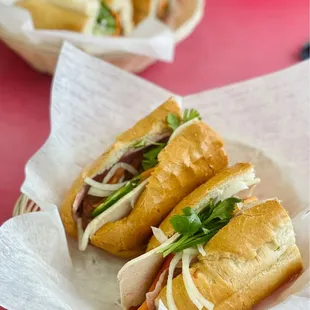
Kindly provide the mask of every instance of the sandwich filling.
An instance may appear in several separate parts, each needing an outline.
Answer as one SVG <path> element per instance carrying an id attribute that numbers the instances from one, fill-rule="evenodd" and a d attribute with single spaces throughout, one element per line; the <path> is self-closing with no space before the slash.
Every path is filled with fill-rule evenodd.
<path id="1" fill-rule="evenodd" d="M 160 240 L 164 242 L 161 246 L 157 248 L 157 253 L 162 254 L 165 259 L 163 266 L 152 285 L 146 296 L 146 301 L 138 308 L 139 310 L 150 309 L 156 309 L 155 300 L 162 288 L 167 287 L 166 293 L 168 310 L 177 310 L 173 297 L 173 288 L 172 284 L 173 278 L 182 272 L 183 281 L 188 295 L 195 306 L 199 309 L 213 309 L 214 305 L 203 296 L 196 287 L 194 282 L 190 273 L 190 267 L 193 261 L 199 255 L 206 256 L 205 247 L 209 240 L 235 216 L 239 214 L 245 202 L 249 201 L 248 199 L 244 200 L 238 197 L 240 192 L 250 188 L 260 181 L 255 176 L 254 169 L 245 174 L 240 178 L 231 181 L 213 190 L 193 208 L 187 207 L 182 210 L 182 214 L 178 214 L 171 217 L 170 221 L 176 233 L 173 236 L 173 242 L 164 241 L 163 232 L 158 229 L 153 229 L 155 237 L 160 236 Z M 165 272 L 166 276 L 160 276 Z"/>
<path id="2" fill-rule="evenodd" d="M 170 1 L 168 0 L 161 0 L 158 5 L 157 12 L 157 17 L 161 20 L 165 21 L 167 18 L 169 13 L 170 7 Z"/>
<path id="3" fill-rule="evenodd" d="M 116 221 L 128 215 L 134 206 L 135 202 L 139 197 L 147 184 L 147 180 L 154 170 L 158 163 L 158 155 L 175 135 L 169 132 L 155 138 L 153 141 L 142 140 L 134 142 L 120 159 L 117 163 L 113 164 L 110 168 L 103 171 L 92 177 L 86 177 L 84 180 L 84 185 L 75 198 L 72 208 L 73 216 L 77 224 L 79 239 L 79 246 L 82 251 L 86 248 L 89 238 L 103 225 L 108 221 Z M 194 110 L 184 110 L 183 123 L 178 117 L 173 114 L 168 115 L 167 120 L 169 127 L 178 134 L 186 127 L 188 123 L 195 121 L 200 118 L 199 113 Z M 118 206 L 118 211 L 111 214 Z"/>
<path id="4" fill-rule="evenodd" d="M 123 31 L 119 14 L 115 12 L 110 8 L 103 2 L 102 2 L 100 7 L 99 14 L 98 14 L 96 22 L 93 29 L 93 34 L 96 35 L 100 36 L 111 35 L 117 36 L 122 35 Z"/>

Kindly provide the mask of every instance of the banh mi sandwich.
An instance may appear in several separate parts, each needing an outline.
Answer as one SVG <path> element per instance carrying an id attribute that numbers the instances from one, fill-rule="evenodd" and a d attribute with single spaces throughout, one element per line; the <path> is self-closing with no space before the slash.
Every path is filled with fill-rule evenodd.
<path id="1" fill-rule="evenodd" d="M 251 203 L 244 194 L 245 190 L 258 183 L 252 164 L 242 163 L 223 170 L 195 190 L 178 204 L 154 233 L 161 244 L 153 249 L 156 244 L 152 239 L 149 245 L 150 251 L 128 262 L 120 271 L 118 275 L 122 304 L 125 309 L 161 309 L 178 310 L 205 309 L 225 310 L 234 309 L 249 309 L 302 270 L 302 260 L 295 242 L 295 235 L 290 217 L 277 199 L 261 201 L 253 198 Z M 251 195 L 248 190 L 246 194 Z"/>
<path id="2" fill-rule="evenodd" d="M 145 251 L 148 240 L 152 234 L 151 226 L 157 226 L 180 200 L 219 171 L 227 166 L 227 156 L 223 149 L 223 143 L 221 139 L 213 130 L 200 120 L 199 112 L 192 110 L 185 110 L 183 116 L 178 104 L 179 98 L 171 98 L 163 104 L 129 130 L 120 135 L 112 146 L 93 163 L 85 168 L 75 181 L 66 196 L 60 210 L 61 215 L 66 231 L 73 236 L 78 236 L 80 250 L 85 250 L 88 242 L 113 254 L 123 257 L 136 257 Z"/>
<path id="3" fill-rule="evenodd" d="M 134 23 L 137 25 L 151 14 L 152 14 L 152 10 L 155 10 L 156 15 L 159 19 L 164 21 L 167 17 L 169 13 L 169 11 L 173 9 L 174 0 L 131 0 L 133 5 L 134 13 Z"/>
<path id="4" fill-rule="evenodd" d="M 14 4 L 29 11 L 33 20 L 35 28 L 39 29 L 62 30 L 66 30 L 78 32 L 86 34 L 104 36 L 108 35 L 117 36 L 130 34 L 133 29 L 133 9 L 130 0 L 107 0 L 103 1 L 97 0 L 21 0 Z"/>

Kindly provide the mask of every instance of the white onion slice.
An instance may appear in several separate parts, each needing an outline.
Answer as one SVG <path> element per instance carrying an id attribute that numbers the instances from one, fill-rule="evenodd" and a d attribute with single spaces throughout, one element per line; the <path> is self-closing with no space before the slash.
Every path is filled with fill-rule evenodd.
<path id="1" fill-rule="evenodd" d="M 82 225 L 82 218 L 80 217 L 78 217 L 76 221 L 77 229 L 78 239 L 78 243 L 80 243 L 82 239 L 84 233 Z"/>
<path id="2" fill-rule="evenodd" d="M 236 203 L 235 206 L 237 207 L 238 211 L 242 210 L 243 206 L 243 202 L 238 202 L 240 203 Z"/>
<path id="3" fill-rule="evenodd" d="M 242 205 L 244 206 L 235 214 L 235 217 L 241 214 L 247 210 L 257 205 L 262 203 L 263 202 L 267 200 L 260 201 L 258 200 L 254 201 L 248 203 Z"/>
<path id="4" fill-rule="evenodd" d="M 249 188 L 245 181 L 240 180 L 236 179 L 238 180 L 234 180 L 234 181 L 231 185 L 224 189 L 223 193 L 220 195 L 219 199 L 222 201 L 226 199 L 231 197 L 237 193 L 238 193 Z"/>
<path id="5" fill-rule="evenodd" d="M 196 252 L 197 254 L 197 251 L 192 249 L 187 249 L 183 251 L 182 260 L 182 270 L 183 280 L 187 293 L 189 296 L 191 300 L 199 310 L 200 310 L 204 307 L 208 309 L 209 310 L 213 310 L 214 306 L 214 304 L 213 304 L 209 301 L 200 293 L 195 284 L 190 273 L 190 263 L 194 253 Z"/>
<path id="6" fill-rule="evenodd" d="M 107 197 L 111 195 L 114 191 L 111 191 L 103 190 L 93 187 L 91 187 L 88 192 L 88 196 L 89 195 L 97 197 Z"/>
<path id="7" fill-rule="evenodd" d="M 116 171 L 120 168 L 122 168 L 128 171 L 135 176 L 138 175 L 138 172 L 133 166 L 126 163 L 118 162 L 120 163 L 116 163 L 110 170 L 104 178 L 102 183 L 104 184 L 108 183 L 108 182 L 114 175 Z"/>
<path id="8" fill-rule="evenodd" d="M 115 184 L 103 184 L 100 182 L 98 182 L 88 177 L 87 176 L 84 180 L 85 183 L 95 188 L 106 191 L 113 191 L 117 190 L 121 187 L 127 183 L 128 182 L 124 182 Z"/>
<path id="9" fill-rule="evenodd" d="M 152 231 L 154 236 L 157 240 L 157 241 L 161 243 L 161 244 L 167 241 L 168 239 L 168 238 L 163 231 L 159 228 L 151 226 Z"/>
<path id="10" fill-rule="evenodd" d="M 202 244 L 198 244 L 200 245 L 197 245 L 197 248 L 199 252 L 202 256 L 206 256 L 206 253 Z"/>
<path id="11" fill-rule="evenodd" d="M 255 184 L 250 186 L 249 198 L 250 197 L 253 195 L 253 192 L 256 186 L 259 182 L 260 181 L 261 180 L 257 178 L 254 180 L 260 180 L 255 183 Z"/>
<path id="12" fill-rule="evenodd" d="M 167 305 L 169 310 L 178 310 L 178 309 L 174 301 L 173 292 L 173 286 L 172 284 L 174 272 L 176 266 L 181 259 L 182 257 L 182 252 L 178 253 L 177 253 L 171 261 L 169 267 L 168 277 L 167 284 L 166 296 L 167 300 Z"/>
<path id="13" fill-rule="evenodd" d="M 108 222 L 114 222 L 123 218 L 128 215 L 131 211 L 130 201 L 136 196 L 140 196 L 148 182 L 148 178 L 142 182 L 134 189 L 130 192 L 125 195 L 109 208 L 103 212 L 93 219 L 88 224 L 83 234 L 82 240 L 79 243 L 79 250 L 84 251 L 87 247 L 89 240 L 102 226 Z M 176 241 L 173 238 L 171 242 Z"/>

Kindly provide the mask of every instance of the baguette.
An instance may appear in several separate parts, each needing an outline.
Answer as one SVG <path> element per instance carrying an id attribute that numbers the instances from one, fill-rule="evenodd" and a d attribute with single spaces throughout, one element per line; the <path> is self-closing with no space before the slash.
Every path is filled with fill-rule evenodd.
<path id="1" fill-rule="evenodd" d="M 255 182 L 255 174 L 253 165 L 249 163 L 240 163 L 230 167 L 224 169 L 212 178 L 207 182 L 203 184 L 192 192 L 178 204 L 175 207 L 169 214 L 161 223 L 159 227 L 169 239 L 175 232 L 170 222 L 171 217 L 177 214 L 182 214 L 182 210 L 186 207 L 196 208 L 204 204 L 208 200 L 213 197 L 215 197 L 222 191 L 230 185 L 236 182 L 241 182 L 245 181 L 249 185 Z M 147 251 L 149 251 L 159 246 L 160 244 L 156 238 L 153 235 L 148 244 Z"/>
<path id="2" fill-rule="evenodd" d="M 135 126 L 119 136 L 114 144 L 92 164 L 86 167 L 75 181 L 65 198 L 60 210 L 61 217 L 67 232 L 74 237 L 78 237 L 80 250 L 85 250 L 88 242 L 115 255 L 123 257 L 136 257 L 145 251 L 148 240 L 151 236 L 151 226 L 157 226 L 178 202 L 195 188 L 207 180 L 219 171 L 227 166 L 228 159 L 223 149 L 223 141 L 213 130 L 196 117 L 180 126 L 173 133 L 168 124 L 168 115 L 174 114 L 175 118 L 181 119 L 181 112 L 178 103 L 178 99 L 171 98 L 148 116 L 138 122 Z M 88 192 L 95 189 L 91 186 L 97 186 L 109 172 L 113 168 L 127 160 L 129 164 L 138 159 L 138 168 L 141 164 L 141 155 L 145 154 L 145 150 L 155 148 L 154 142 L 166 141 L 170 142 L 158 143 L 164 145 L 158 155 L 158 163 L 155 162 L 153 168 L 142 173 L 137 186 L 125 194 L 106 208 L 102 206 L 110 197 L 103 199 L 94 197 Z M 88 178 L 94 181 L 90 187 Z M 130 178 L 125 185 L 120 185 L 126 189 Z M 143 146 L 135 147 L 142 142 Z M 101 207 L 99 212 L 97 202 Z M 106 183 L 103 188 L 107 188 Z"/>
<path id="3" fill-rule="evenodd" d="M 157 14 L 156 14 L 159 19 L 163 20 L 167 17 L 168 11 L 168 10 L 172 9 L 168 6 L 171 6 L 171 0 L 132 0 L 132 3 L 134 11 L 134 22 L 136 25 L 143 21 L 144 19 L 148 17 L 151 12 L 152 6 L 153 5 L 158 5 L 157 8 Z"/>
<path id="4" fill-rule="evenodd" d="M 116 255 L 124 257 L 132 257 L 137 256 L 145 251 L 147 241 L 152 232 L 151 226 L 157 226 L 180 200 L 227 165 L 227 157 L 222 148 L 222 141 L 212 129 L 200 121 L 185 128 L 182 133 L 170 142 L 159 155 L 159 164 L 155 169 L 148 181 L 146 188 L 142 193 L 130 214 L 126 217 L 118 221 L 108 223 L 100 228 L 91 238 L 91 243 L 96 246 Z"/>
<path id="5" fill-rule="evenodd" d="M 249 188 L 260 181 L 255 175 L 254 167 L 249 163 L 240 163 L 230 167 L 223 169 L 205 183 L 198 187 L 193 191 L 178 204 L 162 223 L 159 227 L 168 238 L 168 242 L 175 237 L 173 228 L 169 222 L 170 218 L 176 214 L 180 214 L 183 208 L 188 207 L 198 210 L 203 206 L 207 205 L 211 199 L 221 200 L 237 194 L 244 190 Z M 148 252 L 141 256 L 136 258 L 125 264 L 118 274 L 118 278 L 120 282 L 120 288 L 122 304 L 126 309 L 138 306 L 145 300 L 145 296 L 155 277 L 160 266 L 165 260 L 161 254 L 157 252 L 159 248 L 165 246 L 165 243 L 156 247 L 158 242 L 153 236 L 148 245 Z M 135 274 L 135 282 L 132 281 L 132 274 Z"/>
<path id="6" fill-rule="evenodd" d="M 91 16 L 90 16 L 83 12 L 78 10 L 70 9 L 56 5 L 51 2 L 43 0 L 23 0 L 16 3 L 15 5 L 19 7 L 23 8 L 27 10 L 31 13 L 32 18 L 35 28 L 39 29 L 62 30 L 67 30 L 84 33 L 92 33 L 92 29 L 99 9 L 99 3 L 96 1 L 90 1 L 95 7 L 95 16 L 93 12 Z M 87 8 L 85 12 L 89 12 Z"/>
<path id="7" fill-rule="evenodd" d="M 249 309 L 261 300 L 269 295 L 280 286 L 302 270 L 302 259 L 295 242 L 295 237 L 292 223 L 289 216 L 278 200 L 274 199 L 259 203 L 234 218 L 211 239 L 205 246 L 206 256 L 198 256 L 198 262 L 192 265 L 190 271 L 196 286 L 203 296 L 215 305 L 214 310 L 239 309 Z M 173 292 L 174 300 L 178 309 L 197 309 L 188 296 L 184 286 L 182 275 L 178 275 L 173 281 Z M 157 302 L 161 299 L 166 306 L 166 296 L 166 288 L 164 288 L 157 298 Z"/>
<path id="8" fill-rule="evenodd" d="M 166 120 L 169 113 L 172 113 L 181 118 L 181 111 L 177 101 L 172 98 L 170 98 L 146 117 L 139 121 L 131 128 L 117 137 L 116 142 L 104 153 L 100 156 L 92 163 L 84 168 L 83 170 L 74 182 L 66 195 L 60 209 L 60 214 L 65 228 L 68 234 L 74 237 L 77 237 L 77 233 L 76 224 L 72 212 L 72 206 L 77 195 L 81 190 L 84 184 L 84 179 L 87 177 L 93 177 L 97 174 L 109 169 L 120 160 L 123 155 L 131 149 L 133 145 L 141 140 L 156 140 L 160 137 L 172 134 L 171 133 L 171 129 L 169 128 Z"/>
<path id="9" fill-rule="evenodd" d="M 133 29 L 133 9 L 130 0 L 110 0 L 106 1 L 94 0 L 22 0 L 14 4 L 27 10 L 31 13 L 35 28 L 39 29 L 62 30 L 67 30 L 92 35 L 112 35 L 117 36 L 122 34 L 129 35 Z"/>

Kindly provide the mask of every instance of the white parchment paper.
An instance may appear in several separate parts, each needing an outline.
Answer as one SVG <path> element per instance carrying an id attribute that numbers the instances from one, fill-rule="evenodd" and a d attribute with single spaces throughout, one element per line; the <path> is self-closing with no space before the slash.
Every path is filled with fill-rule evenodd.
<path id="1" fill-rule="evenodd" d="M 120 132 L 126 129 L 169 97 L 171 93 L 81 52 L 65 43 L 54 79 L 51 100 L 51 134 L 41 149 L 31 158 L 26 167 L 26 179 L 21 190 L 46 211 L 24 215 L 7 221 L 0 229 L 0 304 L 9 309 L 41 309 L 119 309 L 119 296 L 116 275 L 124 261 L 90 246 L 85 253 L 78 252 L 75 240 L 67 240 L 56 207 L 83 166 L 101 154 Z M 226 147 L 231 162 L 250 161 L 255 164 L 258 176 L 263 180 L 255 193 L 261 198 L 279 197 L 293 219 L 297 240 L 304 262 L 304 272 L 297 280 L 289 283 L 259 305 L 257 309 L 309 309 L 309 217 L 307 213 L 309 206 L 309 105 L 308 88 L 309 82 L 308 63 L 304 62 L 281 72 L 239 84 L 190 96 L 184 99 L 184 106 L 198 109 L 206 122 L 219 131 L 226 139 Z"/>

